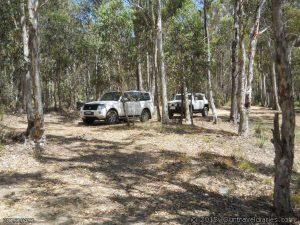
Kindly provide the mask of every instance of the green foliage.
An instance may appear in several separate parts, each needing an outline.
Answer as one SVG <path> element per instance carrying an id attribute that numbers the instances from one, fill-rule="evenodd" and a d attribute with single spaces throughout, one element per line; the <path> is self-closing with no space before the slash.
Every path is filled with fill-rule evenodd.
<path id="1" fill-rule="evenodd" d="M 257 169 L 255 165 L 250 162 L 246 160 L 243 160 L 242 158 L 242 160 L 238 162 L 238 168 L 240 168 L 240 169 L 248 172 L 252 172 L 253 173 L 257 171 Z"/>
<path id="2" fill-rule="evenodd" d="M 300 194 L 292 194 L 291 198 L 292 204 L 293 204 L 295 208 L 299 209 L 300 207 Z"/>

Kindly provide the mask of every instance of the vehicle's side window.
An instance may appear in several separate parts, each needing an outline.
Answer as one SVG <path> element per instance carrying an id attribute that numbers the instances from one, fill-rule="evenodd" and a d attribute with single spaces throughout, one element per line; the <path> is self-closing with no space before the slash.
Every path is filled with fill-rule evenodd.
<path id="1" fill-rule="evenodd" d="M 127 99 L 129 100 L 127 101 L 137 101 L 138 96 L 137 96 L 135 92 L 127 92 L 123 94 L 125 95 L 123 96 Z"/>
<path id="2" fill-rule="evenodd" d="M 149 93 L 141 93 L 141 96 L 140 101 L 149 101 L 150 100 L 150 96 Z"/>

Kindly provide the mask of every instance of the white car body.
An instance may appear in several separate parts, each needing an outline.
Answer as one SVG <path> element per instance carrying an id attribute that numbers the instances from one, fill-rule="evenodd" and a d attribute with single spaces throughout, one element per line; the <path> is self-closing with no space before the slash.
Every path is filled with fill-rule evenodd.
<path id="1" fill-rule="evenodd" d="M 120 92 L 109 92 L 105 95 L 114 94 L 117 96 L 120 95 L 120 97 L 114 100 L 102 101 L 101 100 L 87 103 L 81 108 L 80 114 L 82 119 L 86 119 L 103 120 L 107 119 L 108 111 L 114 110 L 118 114 L 118 119 L 122 119 L 126 116 L 123 102 L 122 97 Z M 145 109 L 150 113 L 150 119 L 154 113 L 154 105 L 152 96 L 149 92 L 137 91 L 128 91 L 124 92 L 124 96 L 127 96 L 125 103 L 126 111 L 128 116 L 132 117 L 135 116 L 140 117 Z"/>
<path id="2" fill-rule="evenodd" d="M 193 113 L 202 113 L 203 116 L 207 116 L 207 114 L 209 110 L 209 106 L 208 101 L 206 98 L 205 94 L 199 93 L 192 93 L 194 94 L 188 93 L 189 103 L 193 108 Z M 181 98 L 181 94 L 177 94 L 174 96 L 174 100 L 168 102 L 168 104 L 169 116 L 171 117 L 176 113 L 181 113 L 181 105 L 182 101 Z"/>

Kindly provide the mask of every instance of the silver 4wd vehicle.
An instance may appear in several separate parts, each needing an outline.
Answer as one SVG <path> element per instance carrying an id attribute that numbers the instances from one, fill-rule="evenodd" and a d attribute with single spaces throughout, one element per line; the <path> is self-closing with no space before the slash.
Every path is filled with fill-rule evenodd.
<path id="1" fill-rule="evenodd" d="M 135 116 L 140 118 L 142 122 L 148 121 L 152 116 L 154 112 L 154 107 L 153 100 L 149 92 L 135 91 L 126 91 L 122 97 L 121 92 L 109 92 L 104 94 L 99 101 L 92 102 L 84 104 L 80 111 L 81 117 L 84 123 L 88 124 L 92 124 L 96 120 L 105 120 L 109 124 L 113 124 L 117 123 L 121 119 L 125 119 L 126 117 L 125 110 L 126 110 L 128 116 L 131 117 Z M 124 111 L 124 104 L 126 106 Z"/>
<path id="2" fill-rule="evenodd" d="M 192 105 L 192 109 L 193 113 L 201 113 L 203 117 L 204 117 L 208 116 L 209 108 L 208 100 L 206 98 L 205 94 L 199 93 L 192 93 L 194 94 L 188 93 L 188 97 L 190 106 Z M 175 113 L 177 113 L 181 114 L 182 110 L 181 108 L 182 100 L 182 96 L 181 94 L 177 94 L 174 96 L 174 100 L 168 102 L 168 107 L 169 117 L 172 118 Z M 185 111 L 183 108 L 183 112 Z"/>

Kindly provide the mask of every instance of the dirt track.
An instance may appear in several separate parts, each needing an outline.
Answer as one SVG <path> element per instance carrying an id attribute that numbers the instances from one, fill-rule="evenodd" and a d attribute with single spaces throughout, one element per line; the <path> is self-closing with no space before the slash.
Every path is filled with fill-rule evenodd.
<path id="1" fill-rule="evenodd" d="M 0 183 L 1 187 L 0 200 L 0 218 L 9 217 L 21 217 L 34 218 L 44 224 L 185 224 L 193 218 L 200 220 L 202 216 L 216 216 L 220 217 L 237 216 L 271 216 L 272 183 L 274 150 L 271 141 L 272 112 L 264 109 L 255 107 L 251 116 L 252 120 L 251 136 L 247 139 L 238 137 L 236 133 L 237 128 L 227 122 L 228 110 L 220 110 L 221 124 L 215 125 L 201 117 L 195 117 L 195 127 L 174 125 L 163 126 L 153 121 L 144 124 L 138 123 L 130 129 L 123 124 L 109 126 L 99 123 L 92 126 L 84 126 L 79 119 L 52 114 L 46 115 L 47 147 L 39 162 L 32 158 L 31 151 L 25 148 L 23 143 L 8 142 L 0 151 Z M 293 193 L 300 192 L 300 116 L 298 113 L 296 134 L 295 169 L 292 188 Z M 26 125 L 25 117 L 8 116 L 1 122 L 2 132 L 23 132 Z"/>

